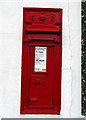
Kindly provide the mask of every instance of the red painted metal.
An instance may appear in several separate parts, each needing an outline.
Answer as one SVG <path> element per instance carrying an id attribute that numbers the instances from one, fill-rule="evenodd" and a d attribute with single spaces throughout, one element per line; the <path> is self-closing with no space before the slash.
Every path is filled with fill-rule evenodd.
<path id="1" fill-rule="evenodd" d="M 22 67 L 21 86 L 21 106 L 20 113 L 23 114 L 60 114 L 61 106 L 61 72 L 62 52 L 62 9 L 44 8 L 24 8 L 23 11 L 23 32 L 22 51 Z M 40 72 L 34 71 L 35 63 L 35 48 L 36 46 L 47 47 L 46 66 L 46 71 L 44 72 Z"/>

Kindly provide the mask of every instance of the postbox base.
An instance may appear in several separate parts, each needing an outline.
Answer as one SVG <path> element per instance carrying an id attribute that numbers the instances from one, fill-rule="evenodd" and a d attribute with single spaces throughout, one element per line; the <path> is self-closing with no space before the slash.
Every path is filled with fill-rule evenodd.
<path id="1" fill-rule="evenodd" d="M 47 108 L 43 109 L 42 108 L 36 109 L 38 108 L 35 109 L 31 108 L 33 109 L 29 108 L 31 109 L 27 108 L 23 110 L 22 109 L 20 113 L 23 114 L 55 114 L 60 115 L 60 110 L 51 109 L 53 110 L 49 109 L 45 109 Z"/>

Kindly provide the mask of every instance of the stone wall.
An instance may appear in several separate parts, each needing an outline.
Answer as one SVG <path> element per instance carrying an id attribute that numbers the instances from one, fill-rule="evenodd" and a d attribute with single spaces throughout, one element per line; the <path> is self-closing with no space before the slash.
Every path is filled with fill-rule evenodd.
<path id="1" fill-rule="evenodd" d="M 82 2 L 82 9 L 81 13 L 82 17 L 82 38 L 81 42 L 82 46 L 82 57 L 81 55 L 82 61 L 82 65 L 81 63 L 82 67 L 82 72 L 81 70 L 82 74 L 82 115 L 86 115 L 86 1 L 84 2 Z"/>

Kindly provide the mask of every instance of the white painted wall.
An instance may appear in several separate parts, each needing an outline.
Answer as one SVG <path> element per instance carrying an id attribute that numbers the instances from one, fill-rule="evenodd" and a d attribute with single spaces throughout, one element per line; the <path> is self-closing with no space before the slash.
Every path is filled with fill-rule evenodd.
<path id="1" fill-rule="evenodd" d="M 8 118 L 12 117 L 25 118 L 58 118 L 73 117 L 71 118 L 77 117 L 81 117 L 81 69 L 80 65 L 81 58 L 80 60 L 81 50 L 81 34 L 80 30 L 81 22 L 80 24 L 81 19 L 81 15 L 80 14 L 81 10 L 80 5 L 80 1 L 78 0 L 28 0 L 0 0 L 0 118 L 4 117 L 8 117 Z M 31 7 L 62 8 L 63 10 L 63 34 L 62 55 L 62 91 L 61 111 L 61 115 L 36 115 L 32 114 L 24 115 L 20 115 L 20 108 L 21 78 L 21 66 L 22 46 L 22 26 L 23 20 L 23 7 Z"/>

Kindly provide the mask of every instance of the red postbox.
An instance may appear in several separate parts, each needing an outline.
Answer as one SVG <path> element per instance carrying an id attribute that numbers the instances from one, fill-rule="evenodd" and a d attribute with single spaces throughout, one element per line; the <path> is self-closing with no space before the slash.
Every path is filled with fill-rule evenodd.
<path id="1" fill-rule="evenodd" d="M 60 114 L 61 104 L 61 72 L 62 52 L 62 9 L 46 8 L 24 8 L 23 11 L 23 32 L 22 51 L 22 67 L 21 86 L 21 113 L 24 114 Z"/>

